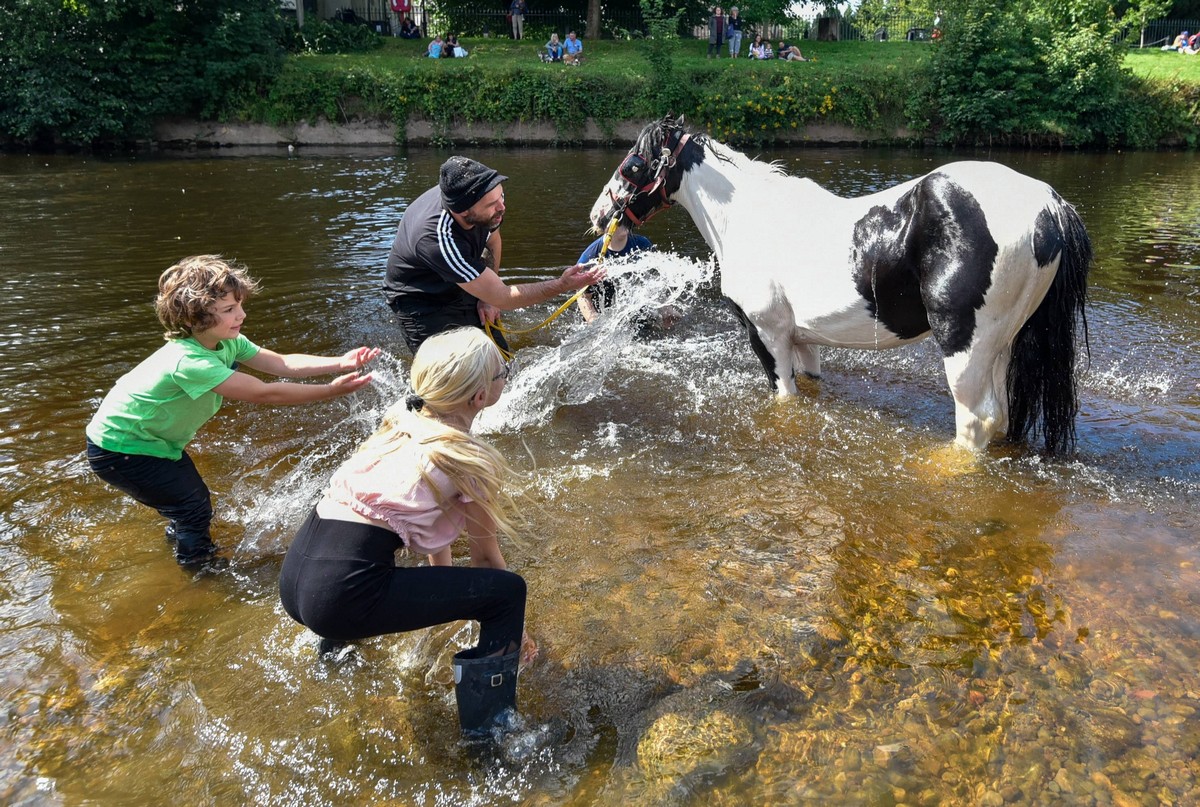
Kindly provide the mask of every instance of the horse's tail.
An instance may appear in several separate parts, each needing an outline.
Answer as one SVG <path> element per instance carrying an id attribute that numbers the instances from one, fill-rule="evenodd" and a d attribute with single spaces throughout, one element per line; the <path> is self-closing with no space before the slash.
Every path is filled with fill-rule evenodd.
<path id="1" fill-rule="evenodd" d="M 1058 255 L 1060 260 L 1052 285 L 1036 310 L 1024 324 L 1014 340 L 1007 377 L 1009 411 L 1008 440 L 1022 441 L 1041 432 L 1047 454 L 1060 454 L 1074 449 L 1076 442 L 1075 421 L 1079 406 L 1075 372 L 1078 334 L 1082 333 L 1084 349 L 1089 351 L 1085 304 L 1088 274 L 1093 258 L 1092 246 L 1083 223 L 1073 207 L 1054 194 L 1054 202 L 1039 214 L 1034 232 L 1034 252 L 1039 266 L 1043 267 Z"/>

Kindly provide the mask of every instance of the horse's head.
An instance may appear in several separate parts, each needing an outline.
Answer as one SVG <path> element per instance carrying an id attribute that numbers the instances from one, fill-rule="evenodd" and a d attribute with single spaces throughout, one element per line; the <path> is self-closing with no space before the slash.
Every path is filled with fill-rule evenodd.
<path id="1" fill-rule="evenodd" d="M 669 116 L 647 125 L 640 133 L 634 145 L 617 168 L 594 204 L 590 216 L 593 227 L 598 233 L 604 231 L 614 216 L 620 216 L 623 222 L 636 228 L 658 211 L 673 204 L 673 195 L 679 188 L 683 174 L 698 158 L 680 159 L 693 138 L 684 128 L 682 116 L 675 118 Z M 697 147 L 693 150 L 703 159 L 703 150 Z"/>

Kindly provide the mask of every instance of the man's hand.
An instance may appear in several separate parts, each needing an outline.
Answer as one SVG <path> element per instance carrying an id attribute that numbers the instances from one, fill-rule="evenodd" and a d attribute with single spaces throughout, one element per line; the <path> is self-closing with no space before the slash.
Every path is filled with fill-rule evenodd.
<path id="1" fill-rule="evenodd" d="M 483 323 L 495 325 L 498 321 L 502 310 L 481 300 L 477 304 L 477 308 L 481 323 Z"/>
<path id="2" fill-rule="evenodd" d="M 577 264 L 564 271 L 560 278 L 568 290 L 577 290 L 596 283 L 605 278 L 606 271 L 602 264 Z"/>

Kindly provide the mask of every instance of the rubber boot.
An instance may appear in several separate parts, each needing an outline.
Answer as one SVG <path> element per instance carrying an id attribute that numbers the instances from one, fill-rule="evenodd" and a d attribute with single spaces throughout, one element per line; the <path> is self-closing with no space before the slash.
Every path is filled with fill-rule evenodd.
<path id="1" fill-rule="evenodd" d="M 228 566 L 228 559 L 217 555 L 217 547 L 213 542 L 210 536 L 207 532 L 202 535 L 176 536 L 175 553 L 178 564 L 185 569 L 192 572 L 210 573 L 220 571 Z"/>
<path id="2" fill-rule="evenodd" d="M 519 650 L 500 656 L 483 656 L 480 648 L 473 648 L 456 653 L 453 662 L 456 698 L 462 732 L 470 738 L 482 738 L 488 736 L 492 727 L 506 710 L 516 708 L 516 690 L 519 661 Z"/>

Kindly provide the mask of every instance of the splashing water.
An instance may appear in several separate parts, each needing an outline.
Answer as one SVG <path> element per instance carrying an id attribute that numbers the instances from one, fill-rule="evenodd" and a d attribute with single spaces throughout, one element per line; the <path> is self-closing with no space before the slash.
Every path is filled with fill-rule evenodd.
<path id="1" fill-rule="evenodd" d="M 476 428 L 482 433 L 510 430 L 547 422 L 559 406 L 589 403 L 604 392 L 605 381 L 639 339 L 647 312 L 653 317 L 664 306 L 686 307 L 684 301 L 712 279 L 715 268 L 713 262 L 703 262 L 670 253 L 643 253 L 611 260 L 607 265 L 609 278 L 618 281 L 619 291 L 613 304 L 591 323 L 569 325 L 560 344 L 555 347 L 538 346 L 522 349 L 517 358 L 518 370 L 509 381 L 505 394 L 499 402 L 481 415 Z"/>
<path id="2" fill-rule="evenodd" d="M 374 381 L 362 390 L 341 400 L 345 414 L 339 418 L 330 411 L 317 418 L 305 414 L 305 427 L 292 437 L 273 440 L 269 446 L 257 446 L 258 450 L 271 453 L 247 465 L 232 487 L 233 512 L 224 517 L 231 522 L 245 525 L 245 533 L 237 552 L 256 555 L 278 548 L 271 537 L 295 525 L 298 513 L 306 513 L 315 504 L 333 471 L 376 428 L 387 409 L 410 389 L 406 369 L 398 357 L 384 352 L 370 368 Z"/>
<path id="3" fill-rule="evenodd" d="M 512 431 L 547 422 L 559 406 L 585 404 L 603 393 L 605 381 L 638 339 L 646 313 L 670 304 L 683 309 L 685 299 L 713 277 L 714 265 L 666 253 L 643 254 L 632 258 L 614 259 L 608 263 L 609 277 L 619 281 L 617 300 L 593 324 L 570 324 L 560 345 L 527 347 L 518 354 L 518 368 L 499 403 L 482 413 L 475 430 L 482 434 Z M 240 554 L 257 555 L 282 549 L 276 537 L 295 525 L 298 513 L 304 513 L 316 503 L 332 471 L 376 428 L 386 409 L 410 390 L 406 367 L 399 357 L 384 353 L 371 368 L 376 380 L 364 390 L 344 400 L 344 415 L 319 418 L 304 414 L 305 427 L 294 436 L 272 440 L 270 446 L 246 446 L 245 453 L 264 452 L 264 457 L 250 457 L 229 496 L 231 511 L 222 517 L 230 523 L 244 524 L 245 533 L 237 548 Z"/>

